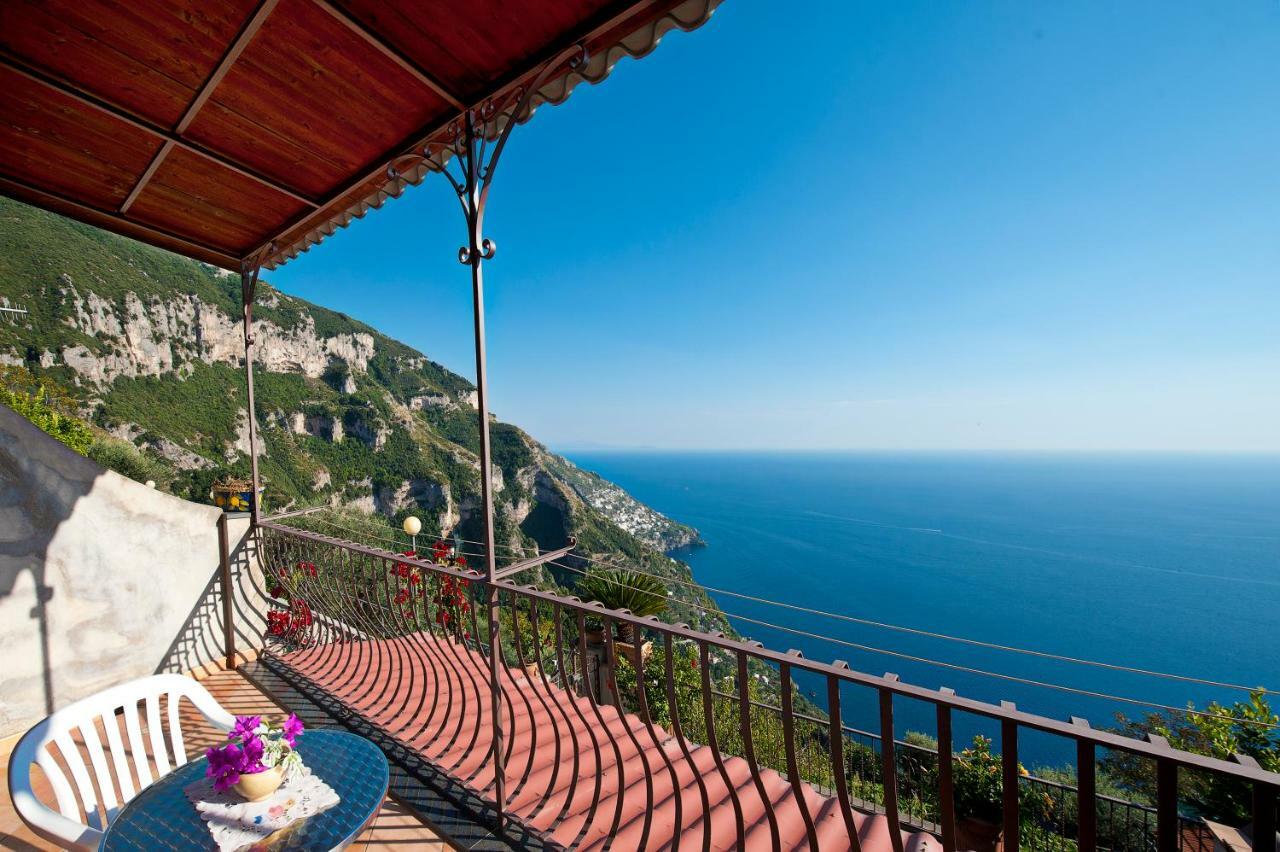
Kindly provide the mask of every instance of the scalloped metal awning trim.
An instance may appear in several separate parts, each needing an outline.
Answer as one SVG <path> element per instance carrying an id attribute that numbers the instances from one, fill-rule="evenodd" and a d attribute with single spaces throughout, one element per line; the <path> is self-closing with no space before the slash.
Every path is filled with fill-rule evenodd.
<path id="1" fill-rule="evenodd" d="M 559 105 L 565 102 L 580 83 L 598 84 L 610 75 L 618 61 L 624 58 L 640 59 L 652 52 L 671 30 L 691 31 L 706 23 L 723 0 L 686 0 L 677 6 L 614 44 L 606 50 L 592 55 L 584 68 L 569 72 L 548 82 L 533 98 L 526 113 L 515 118 L 521 125 L 529 120 L 538 107 L 544 104 Z M 278 237 L 274 250 L 268 249 L 262 266 L 267 269 L 274 269 L 295 258 L 334 233 L 403 194 L 407 187 L 418 185 L 432 172 L 444 167 L 450 158 L 448 149 L 441 149 L 424 161 L 406 170 L 397 177 L 380 181 L 374 190 L 363 193 L 349 206 L 311 226 L 299 237 Z M 451 130 L 446 126 L 405 150 L 401 156 L 414 154 L 448 137 Z M 489 138 L 494 140 L 512 117 L 509 112 L 500 115 L 486 126 Z M 505 90 L 494 93 L 494 97 L 502 95 Z"/>

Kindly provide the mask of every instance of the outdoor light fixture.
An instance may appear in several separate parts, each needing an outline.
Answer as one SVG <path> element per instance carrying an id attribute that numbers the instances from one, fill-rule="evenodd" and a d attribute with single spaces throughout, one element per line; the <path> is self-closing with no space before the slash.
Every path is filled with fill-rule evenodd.
<path id="1" fill-rule="evenodd" d="M 416 554 L 416 535 L 422 530 L 422 522 L 415 516 L 410 515 L 405 518 L 402 525 L 404 532 L 411 537 L 412 546 L 411 548 Z"/>

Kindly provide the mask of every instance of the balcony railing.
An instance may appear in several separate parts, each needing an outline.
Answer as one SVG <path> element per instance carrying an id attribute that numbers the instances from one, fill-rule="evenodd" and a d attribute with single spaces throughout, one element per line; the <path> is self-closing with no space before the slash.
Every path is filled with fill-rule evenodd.
<path id="1" fill-rule="evenodd" d="M 902 852 L 938 837 L 947 851 L 958 847 L 953 717 L 967 713 L 998 724 L 1003 848 L 1190 850 L 1204 840 L 1179 813 L 1177 784 L 1180 771 L 1223 775 L 1253 789 L 1255 837 L 1274 837 L 1278 777 L 1247 761 L 1229 762 L 1091 728 L 1081 720 L 1065 722 L 917 686 L 749 643 L 619 611 L 502 579 L 489 583 L 474 571 L 401 555 L 268 521 L 257 527 L 262 596 L 275 601 L 261 640 L 270 659 L 475 792 L 499 814 L 564 846 L 634 848 L 687 844 L 691 848 L 840 848 Z M 1125 752 L 1152 762 L 1158 782 L 1153 809 L 1096 794 L 1096 761 L 1099 748 Z M 1028 730 L 1073 742 L 1079 779 L 1075 787 L 1020 775 L 1018 736 Z M 894 702 L 923 701 L 935 708 L 937 751 L 898 740 Z M 844 725 L 842 709 L 860 693 L 874 697 L 879 719 L 878 733 Z M 826 719 L 796 706 L 795 678 L 825 683 Z M 1059 803 L 1045 814 L 1023 812 L 1028 787 Z"/>

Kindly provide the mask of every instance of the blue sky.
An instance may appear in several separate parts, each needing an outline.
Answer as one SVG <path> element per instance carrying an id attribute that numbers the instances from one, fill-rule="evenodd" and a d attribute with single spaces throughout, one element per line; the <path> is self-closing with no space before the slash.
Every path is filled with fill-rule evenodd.
<path id="1" fill-rule="evenodd" d="M 727 0 L 708 25 L 692 33 L 673 33 L 643 61 L 623 60 L 608 80 L 517 129 L 497 173 L 485 228 L 500 250 L 487 268 L 492 408 L 554 447 L 1220 450 L 1280 452 L 1280 3 L 997 3 L 821 2 L 799 5 Z M 283 289 L 364 320 L 468 377 L 473 374 L 469 276 L 455 259 L 465 229 L 445 182 L 430 180 L 269 277 Z"/>

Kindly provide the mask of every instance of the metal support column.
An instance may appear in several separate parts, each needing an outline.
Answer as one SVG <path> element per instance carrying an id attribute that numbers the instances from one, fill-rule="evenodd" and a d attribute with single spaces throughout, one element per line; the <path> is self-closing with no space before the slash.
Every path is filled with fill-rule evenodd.
<path id="1" fill-rule="evenodd" d="M 484 205 L 480 175 L 481 165 L 476 155 L 477 119 L 474 113 L 468 112 L 464 119 L 465 144 L 468 155 L 464 157 L 465 177 L 464 211 L 467 219 L 468 245 L 459 252 L 459 259 L 471 268 L 476 369 L 476 399 L 479 437 L 480 486 L 484 528 L 483 532 L 489 647 L 489 667 L 493 737 L 491 752 L 494 770 L 497 819 L 500 827 L 504 818 L 505 785 L 500 674 L 502 649 L 499 616 L 499 591 L 495 584 L 497 571 L 493 522 L 492 466 L 488 398 L 484 307 L 483 260 L 494 255 L 494 244 L 482 236 Z"/>
<path id="2" fill-rule="evenodd" d="M 458 260 L 471 268 L 476 368 L 476 401 L 479 435 L 479 457 L 488 627 L 492 730 L 491 758 L 494 770 L 496 811 L 499 828 L 504 821 L 506 804 L 501 679 L 502 657 L 498 578 L 496 559 L 484 311 L 483 261 L 493 258 L 497 245 L 483 235 L 483 222 L 488 194 L 500 155 L 515 125 L 529 114 L 532 98 L 554 72 L 565 67 L 581 68 L 588 58 L 585 49 L 578 45 L 546 62 L 530 82 L 510 91 L 502 98 L 465 111 L 453 125 L 452 141 L 434 152 L 430 147 L 398 159 L 387 168 L 389 179 L 401 178 L 397 165 L 409 161 L 445 175 L 459 198 L 467 227 L 467 244 L 458 250 Z M 461 177 L 455 176 L 448 168 L 451 158 L 460 164 Z M 486 152 L 491 139 L 494 147 L 486 160 Z"/>
<path id="3" fill-rule="evenodd" d="M 218 530 L 220 566 L 220 591 L 222 599 L 223 631 L 225 662 L 225 669 L 230 670 L 236 669 L 236 651 L 233 618 L 233 591 L 234 587 L 230 562 L 231 555 L 227 515 L 224 511 L 218 518 Z"/>
<path id="4" fill-rule="evenodd" d="M 247 408 L 249 435 L 249 448 L 252 488 L 251 514 L 252 528 L 256 529 L 260 516 L 260 481 L 258 464 L 257 433 L 253 371 L 253 351 L 254 339 L 252 331 L 252 310 L 261 262 L 256 261 L 243 265 L 241 273 L 241 281 L 243 316 L 243 332 L 245 352 L 245 369 L 247 389 Z"/>

